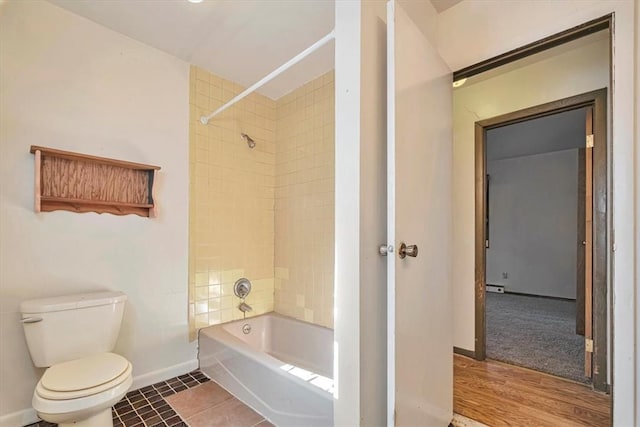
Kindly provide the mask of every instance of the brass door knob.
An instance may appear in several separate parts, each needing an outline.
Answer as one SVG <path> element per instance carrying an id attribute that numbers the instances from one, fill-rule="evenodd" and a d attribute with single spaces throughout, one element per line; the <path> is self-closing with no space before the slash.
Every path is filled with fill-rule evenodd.
<path id="1" fill-rule="evenodd" d="M 417 257 L 418 253 L 418 246 L 416 245 L 406 245 L 405 243 L 401 243 L 398 253 L 400 258 L 403 259 L 407 256 L 413 257 Z"/>

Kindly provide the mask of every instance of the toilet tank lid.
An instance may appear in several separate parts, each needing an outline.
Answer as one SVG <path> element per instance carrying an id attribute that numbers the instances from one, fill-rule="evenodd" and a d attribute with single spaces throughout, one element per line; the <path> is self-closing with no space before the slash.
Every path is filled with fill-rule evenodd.
<path id="1" fill-rule="evenodd" d="M 55 297 L 26 300 L 21 303 L 20 308 L 21 313 L 40 313 L 61 311 L 95 306 L 108 305 L 126 301 L 127 297 L 124 293 L 116 291 L 106 291 L 102 292 L 96 292 L 68 295 Z"/>

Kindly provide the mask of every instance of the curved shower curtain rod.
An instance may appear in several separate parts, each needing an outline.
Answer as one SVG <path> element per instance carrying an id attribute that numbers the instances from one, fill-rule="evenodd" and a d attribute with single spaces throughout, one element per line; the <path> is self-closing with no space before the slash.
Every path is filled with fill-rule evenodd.
<path id="1" fill-rule="evenodd" d="M 332 31 L 285 63 L 242 92 L 222 106 L 206 116 L 201 116 L 200 120 L 202 124 L 207 125 L 210 119 L 228 108 L 256 90 L 308 56 L 327 43 L 335 38 L 334 29 Z"/>

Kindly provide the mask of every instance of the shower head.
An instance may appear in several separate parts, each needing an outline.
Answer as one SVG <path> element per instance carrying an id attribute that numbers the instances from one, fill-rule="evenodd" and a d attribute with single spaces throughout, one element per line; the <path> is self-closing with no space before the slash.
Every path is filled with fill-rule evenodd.
<path id="1" fill-rule="evenodd" d="M 255 141 L 248 135 L 244 133 L 241 133 L 242 138 L 246 141 L 249 147 L 250 148 L 254 148 L 256 145 Z"/>

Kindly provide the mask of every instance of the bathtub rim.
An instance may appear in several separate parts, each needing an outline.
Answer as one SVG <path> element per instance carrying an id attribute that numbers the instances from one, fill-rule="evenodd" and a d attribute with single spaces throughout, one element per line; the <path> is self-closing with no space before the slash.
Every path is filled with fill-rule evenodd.
<path id="1" fill-rule="evenodd" d="M 258 363 L 264 365 L 285 378 L 299 384 L 323 397 L 333 400 L 334 394 L 310 383 L 282 369 L 283 365 L 297 366 L 277 358 L 267 353 L 257 350 L 244 341 L 225 329 L 225 326 L 235 323 L 240 323 L 263 317 L 278 317 L 282 319 L 291 321 L 330 331 L 333 335 L 333 330 L 329 328 L 307 322 L 288 316 L 283 315 L 272 311 L 245 319 L 239 319 L 233 321 L 205 327 L 198 330 L 198 341 L 202 333 L 209 338 L 219 342 Z M 317 375 L 324 376 L 315 372 L 309 371 Z M 198 357 L 199 365 L 201 359 Z"/>

